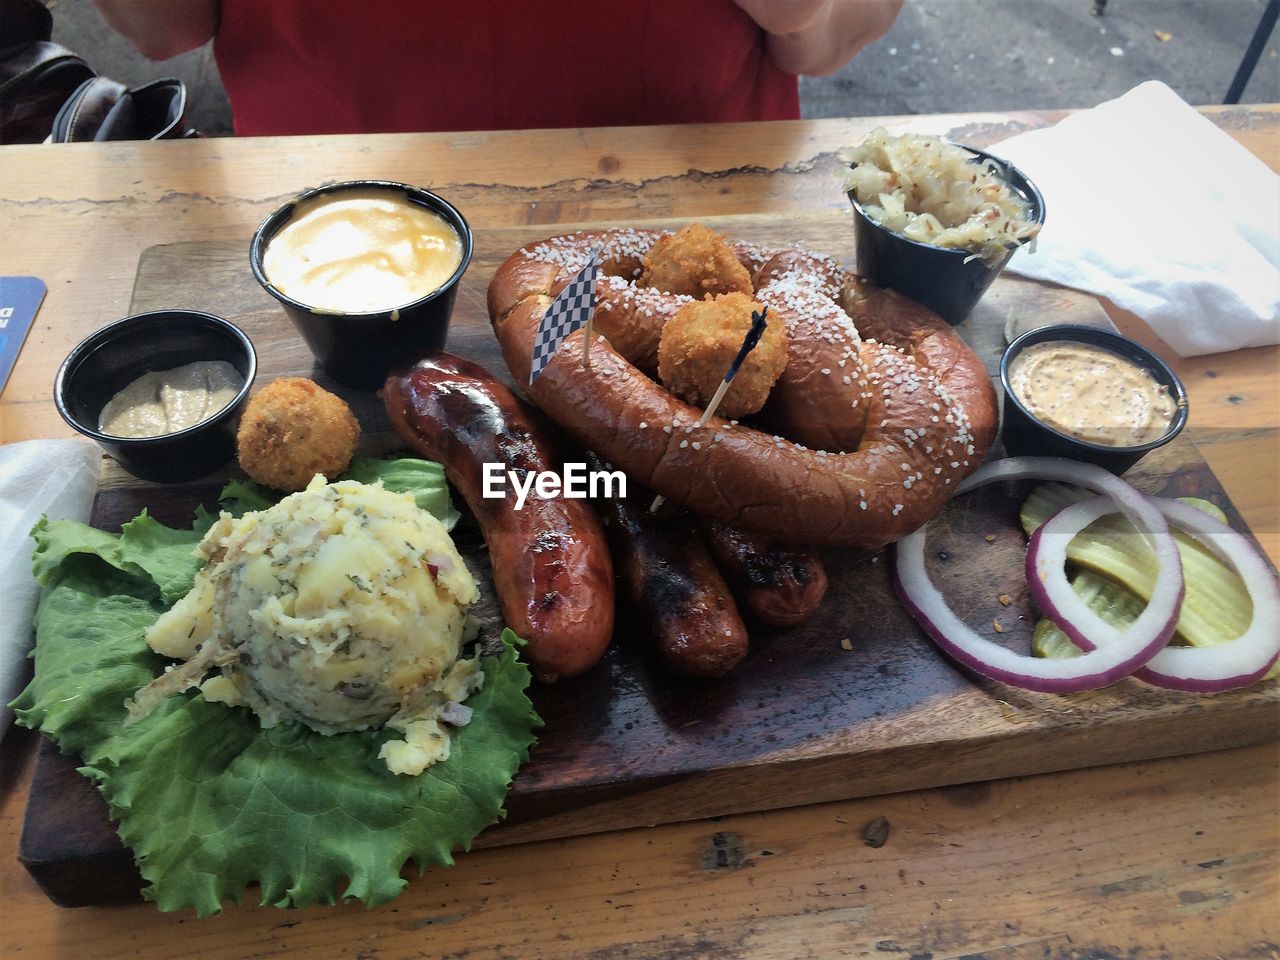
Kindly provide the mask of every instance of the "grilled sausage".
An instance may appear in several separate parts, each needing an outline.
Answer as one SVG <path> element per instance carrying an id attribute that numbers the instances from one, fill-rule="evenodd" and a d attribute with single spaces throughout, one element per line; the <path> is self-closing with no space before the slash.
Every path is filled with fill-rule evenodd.
<path id="1" fill-rule="evenodd" d="M 446 353 L 437 353 L 387 377 L 383 395 L 389 420 L 403 441 L 424 457 L 441 462 L 450 481 L 476 516 L 488 546 L 496 593 L 507 625 L 528 642 L 527 654 L 535 672 L 544 682 L 585 672 L 601 658 L 613 634 L 614 582 L 609 550 L 598 518 L 586 500 L 529 496 L 521 510 L 516 510 L 514 494 L 501 499 L 482 497 L 484 463 L 501 463 L 504 469 L 526 474 L 558 468 L 561 462 L 541 418 L 482 367 Z"/>
<path id="2" fill-rule="evenodd" d="M 824 596 L 828 583 L 821 559 L 814 550 L 783 545 L 760 535 L 749 533 L 712 520 L 703 523 L 711 551 L 721 571 L 741 605 L 750 616 L 770 625 L 788 627 L 803 623 L 815 612 Z"/>
<path id="3" fill-rule="evenodd" d="M 655 640 L 658 653 L 670 669 L 692 676 L 708 678 L 722 677 L 746 656 L 749 636 L 729 590 L 698 531 L 695 518 L 669 505 L 655 514 L 648 509 L 652 496 L 636 485 L 628 484 L 628 498 L 613 499 L 602 506 L 615 552 L 615 563 L 629 599 Z"/>

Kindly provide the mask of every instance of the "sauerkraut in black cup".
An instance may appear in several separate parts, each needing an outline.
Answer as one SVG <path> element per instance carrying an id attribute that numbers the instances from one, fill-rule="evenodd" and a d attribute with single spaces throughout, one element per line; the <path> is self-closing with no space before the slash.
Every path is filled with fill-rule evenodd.
<path id="1" fill-rule="evenodd" d="M 857 147 L 841 156 L 848 165 L 843 182 L 854 210 L 858 273 L 880 285 L 889 287 L 931 308 L 952 325 L 963 321 L 1017 248 L 1033 242 L 1044 221 L 1044 200 L 1035 185 L 1013 166 L 987 153 L 935 137 L 910 134 L 894 136 L 879 128 Z"/>

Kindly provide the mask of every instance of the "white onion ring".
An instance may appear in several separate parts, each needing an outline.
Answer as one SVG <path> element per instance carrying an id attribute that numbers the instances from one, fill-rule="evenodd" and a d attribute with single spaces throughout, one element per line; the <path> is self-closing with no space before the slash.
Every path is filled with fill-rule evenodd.
<path id="1" fill-rule="evenodd" d="M 895 587 L 908 612 L 947 654 L 969 669 L 995 680 L 1042 692 L 1072 692 L 1106 686 L 1128 675 L 1151 659 L 1165 644 L 1176 620 L 1182 591 L 1180 562 L 1161 564 L 1155 589 L 1163 599 L 1165 609 L 1149 603 L 1143 630 L 1116 631 L 1115 641 L 1070 659 L 1045 659 L 1019 654 L 982 637 L 956 617 L 927 575 L 924 559 L 927 524 L 896 544 Z M 1138 530 L 1149 537 L 1160 554 L 1169 547 L 1177 552 L 1163 515 L 1146 498 L 1128 484 L 1099 467 L 1059 458 L 1013 458 L 986 464 L 958 486 L 957 495 L 998 480 L 1055 480 L 1088 488 L 1109 497 Z"/>
<path id="2" fill-rule="evenodd" d="M 1176 525 L 1227 562 L 1240 576 L 1253 603 L 1253 615 L 1249 626 L 1239 637 L 1210 647 L 1165 647 L 1133 675 L 1156 686 L 1192 692 L 1213 693 L 1250 685 L 1263 677 L 1280 655 L 1280 591 L 1267 563 L 1244 536 L 1200 510 L 1175 500 L 1153 498 L 1150 502 Z M 1084 614 L 1074 612 L 1069 615 L 1075 629 L 1088 624 L 1085 636 L 1054 619 L 1077 646 L 1111 642 L 1104 631 L 1108 626 L 1082 604 Z M 1093 499 L 1065 508 L 1039 528 L 1037 535 L 1075 508 L 1088 506 L 1093 518 L 1115 512 L 1115 508 L 1104 499 Z M 1071 524 L 1067 520 L 1059 526 L 1065 532 Z M 1061 562 L 1045 557 L 1047 563 Z"/>

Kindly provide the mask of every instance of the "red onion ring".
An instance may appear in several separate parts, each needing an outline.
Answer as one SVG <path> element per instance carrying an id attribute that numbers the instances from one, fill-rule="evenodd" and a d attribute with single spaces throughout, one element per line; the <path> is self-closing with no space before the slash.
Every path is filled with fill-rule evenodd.
<path id="1" fill-rule="evenodd" d="M 1244 536 L 1200 510 L 1175 500 L 1153 498 L 1150 502 L 1178 527 L 1223 559 L 1241 577 L 1253 603 L 1253 615 L 1249 626 L 1239 637 L 1210 647 L 1165 647 L 1133 675 L 1156 686 L 1192 692 L 1214 693 L 1249 685 L 1262 678 L 1280 656 L 1280 591 L 1265 559 Z M 1071 612 L 1072 628 L 1054 619 L 1077 646 L 1110 642 L 1102 628 L 1108 627 L 1085 607 L 1086 616 Z M 1091 515 L 1091 519 L 1116 512 L 1114 506 L 1104 499 L 1093 499 L 1065 508 L 1039 528 L 1037 535 L 1053 524 L 1067 536 L 1075 523 L 1063 515 L 1082 506 L 1081 516 Z M 1045 564 L 1061 563 L 1056 557 L 1043 556 Z"/>
<path id="2" fill-rule="evenodd" d="M 1087 606 L 1068 581 L 1066 574 L 1067 548 L 1076 535 L 1100 517 L 1117 512 L 1117 506 L 1104 496 L 1068 505 L 1038 528 L 1031 538 L 1026 555 L 1026 574 L 1031 596 L 1043 615 L 1052 621 L 1081 649 L 1088 651 L 1114 643 L 1124 634 L 1134 631 L 1145 634 L 1155 630 L 1163 637 L 1162 646 L 1167 643 L 1175 629 L 1184 593 L 1180 555 L 1171 536 L 1154 538 L 1152 543 L 1159 569 L 1151 597 L 1139 618 L 1124 632 L 1102 619 Z M 1165 576 L 1167 571 L 1176 571 L 1177 576 Z"/>
<path id="3" fill-rule="evenodd" d="M 967 668 L 992 679 L 1041 692 L 1072 692 L 1106 686 L 1130 674 L 1153 657 L 1165 645 L 1176 621 L 1182 593 L 1181 565 L 1164 516 L 1131 486 L 1099 467 L 1064 459 L 1042 458 L 1013 458 L 986 464 L 958 486 L 956 495 L 1001 480 L 1054 480 L 1081 486 L 1109 497 L 1137 529 L 1149 537 L 1159 553 L 1172 548 L 1176 562 L 1161 564 L 1155 589 L 1162 599 L 1161 605 L 1149 603 L 1142 630 L 1115 631 L 1114 641 L 1085 652 L 1081 657 L 1057 660 L 1037 658 L 1017 653 L 982 637 L 956 617 L 926 573 L 924 558 L 927 524 L 897 543 L 894 585 L 906 609 L 942 650 Z"/>

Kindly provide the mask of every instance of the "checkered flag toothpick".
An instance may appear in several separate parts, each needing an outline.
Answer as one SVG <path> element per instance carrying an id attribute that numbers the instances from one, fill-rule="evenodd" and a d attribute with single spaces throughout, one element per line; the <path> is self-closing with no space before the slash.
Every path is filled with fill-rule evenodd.
<path id="1" fill-rule="evenodd" d="M 599 262 L 599 247 L 592 250 L 587 264 L 555 299 L 546 312 L 540 323 L 536 334 L 532 357 L 529 382 L 531 386 L 554 354 L 565 337 L 589 323 L 595 309 L 595 291 Z"/>

